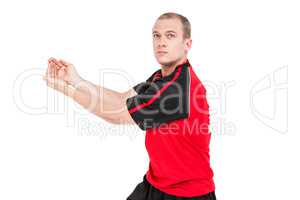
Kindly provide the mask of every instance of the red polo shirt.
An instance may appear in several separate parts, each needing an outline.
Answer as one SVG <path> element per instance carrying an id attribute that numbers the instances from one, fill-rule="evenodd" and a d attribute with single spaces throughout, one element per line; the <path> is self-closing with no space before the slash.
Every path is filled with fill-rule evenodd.
<path id="1" fill-rule="evenodd" d="M 197 76 L 194 71 L 188 60 L 177 66 L 171 74 L 163 77 L 160 69 L 155 72 L 144 82 L 138 84 L 133 87 L 137 93 L 137 95 L 127 99 L 126 102 L 128 110 L 132 118 L 142 130 L 146 130 L 146 135 L 145 144 L 150 159 L 149 168 L 146 174 L 147 181 L 156 188 L 168 194 L 183 197 L 192 197 L 199 196 L 214 191 L 215 187 L 213 179 L 214 173 L 210 166 L 210 161 L 209 146 L 211 135 L 209 128 L 209 106 L 206 99 L 206 89 Z"/>

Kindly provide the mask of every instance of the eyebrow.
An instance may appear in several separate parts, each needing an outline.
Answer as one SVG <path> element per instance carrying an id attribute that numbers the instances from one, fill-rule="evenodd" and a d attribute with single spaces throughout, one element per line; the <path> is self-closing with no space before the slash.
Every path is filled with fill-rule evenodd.
<path id="1" fill-rule="evenodd" d="M 165 31 L 168 33 L 175 33 L 176 35 L 176 32 L 172 30 Z"/>
<path id="2" fill-rule="evenodd" d="M 168 33 L 175 33 L 176 35 L 176 32 L 172 30 L 168 30 L 168 31 L 165 32 Z M 159 33 L 159 32 L 154 30 L 153 33 Z"/>

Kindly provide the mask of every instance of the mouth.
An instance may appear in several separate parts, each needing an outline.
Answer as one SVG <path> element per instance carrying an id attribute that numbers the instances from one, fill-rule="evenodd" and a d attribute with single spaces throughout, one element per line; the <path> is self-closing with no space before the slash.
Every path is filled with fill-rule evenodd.
<path id="1" fill-rule="evenodd" d="M 157 54 L 160 55 L 164 55 L 168 53 L 167 51 L 157 51 Z"/>

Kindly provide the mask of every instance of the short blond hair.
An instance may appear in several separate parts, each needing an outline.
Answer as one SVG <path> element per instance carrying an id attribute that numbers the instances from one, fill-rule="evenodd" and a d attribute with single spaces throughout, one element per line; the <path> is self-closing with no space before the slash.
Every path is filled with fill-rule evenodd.
<path id="1" fill-rule="evenodd" d="M 169 12 L 165 13 L 159 16 L 157 20 L 166 19 L 171 19 L 175 18 L 179 19 L 182 24 L 183 32 L 183 37 L 184 39 L 191 38 L 191 25 L 188 19 L 184 16 L 180 14 L 172 12 Z"/>

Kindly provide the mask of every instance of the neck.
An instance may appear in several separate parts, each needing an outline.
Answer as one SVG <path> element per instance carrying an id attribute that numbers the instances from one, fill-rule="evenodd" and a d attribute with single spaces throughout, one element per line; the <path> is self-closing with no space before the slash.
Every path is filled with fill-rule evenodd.
<path id="1" fill-rule="evenodd" d="M 184 57 L 179 60 L 169 64 L 161 66 L 161 70 L 163 78 L 164 77 L 170 75 L 176 68 L 179 65 L 184 63 L 184 61 L 185 63 L 187 59 L 188 58 Z"/>

